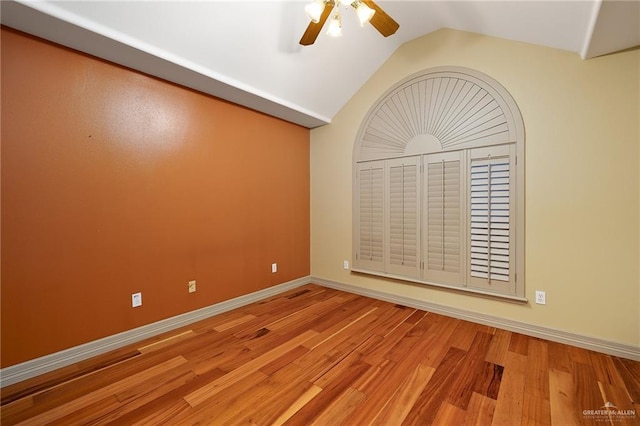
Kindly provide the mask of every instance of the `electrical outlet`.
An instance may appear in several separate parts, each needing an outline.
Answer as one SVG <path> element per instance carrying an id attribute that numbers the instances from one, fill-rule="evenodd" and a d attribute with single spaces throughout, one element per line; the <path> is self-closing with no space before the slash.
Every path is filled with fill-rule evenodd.
<path id="1" fill-rule="evenodd" d="M 537 291 L 536 289 L 535 294 L 535 300 L 536 304 L 546 305 L 546 292 L 544 291 Z"/>
<path id="2" fill-rule="evenodd" d="M 142 305 L 142 295 L 139 291 L 139 293 L 136 293 L 132 294 L 132 307 L 138 307 Z"/>
<path id="3" fill-rule="evenodd" d="M 277 271 L 277 263 L 272 263 L 271 267 L 271 271 L 272 273 L 276 273 Z"/>
<path id="4" fill-rule="evenodd" d="M 345 270 L 349 270 L 349 262 L 348 260 L 344 260 L 343 263 L 343 267 Z"/>
<path id="5" fill-rule="evenodd" d="M 188 282 L 188 289 L 189 293 L 197 292 L 196 291 L 196 280 L 192 280 Z"/>

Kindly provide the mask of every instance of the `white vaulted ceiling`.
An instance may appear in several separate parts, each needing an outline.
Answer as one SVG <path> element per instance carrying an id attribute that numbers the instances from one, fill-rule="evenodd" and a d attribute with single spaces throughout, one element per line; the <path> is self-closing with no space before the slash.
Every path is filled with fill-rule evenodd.
<path id="1" fill-rule="evenodd" d="M 303 47 L 298 42 L 308 23 L 304 10 L 305 1 L 36 1 L 1 1 L 0 17 L 5 25 L 164 79 L 312 128 L 328 123 L 350 98 L 399 46 L 408 41 L 442 28 L 457 29 L 576 52 L 586 59 L 640 45 L 640 2 L 611 0 L 491 1 L 377 1 L 379 5 L 401 25 L 398 33 L 385 39 L 369 25 L 360 28 L 353 13 L 343 13 L 343 38 L 330 38 L 322 32 L 313 46 Z"/>

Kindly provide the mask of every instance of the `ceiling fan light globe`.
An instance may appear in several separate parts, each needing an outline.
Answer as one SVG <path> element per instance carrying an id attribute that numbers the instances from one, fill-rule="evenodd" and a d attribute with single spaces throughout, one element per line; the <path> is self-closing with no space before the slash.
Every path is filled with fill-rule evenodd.
<path id="1" fill-rule="evenodd" d="M 311 3 L 307 4 L 304 9 L 306 14 L 312 22 L 317 23 L 319 22 L 321 16 L 325 6 L 324 1 L 320 0 L 316 0 Z"/>
<path id="2" fill-rule="evenodd" d="M 361 26 L 363 26 L 370 21 L 374 14 L 375 14 L 375 10 L 363 3 L 359 3 L 356 9 L 356 14 L 359 20 Z"/>
<path id="3" fill-rule="evenodd" d="M 342 36 L 342 31 L 341 18 L 339 14 L 335 14 L 331 19 L 329 23 L 329 26 L 327 31 L 327 35 L 334 37 L 338 37 Z"/>

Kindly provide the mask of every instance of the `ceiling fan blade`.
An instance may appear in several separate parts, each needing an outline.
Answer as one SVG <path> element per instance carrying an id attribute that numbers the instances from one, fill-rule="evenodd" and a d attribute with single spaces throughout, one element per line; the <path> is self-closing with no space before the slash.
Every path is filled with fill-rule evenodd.
<path id="1" fill-rule="evenodd" d="M 374 1 L 370 0 L 362 0 L 362 2 L 371 8 L 375 10 L 375 14 L 371 18 L 370 22 L 385 38 L 395 33 L 399 29 L 399 24 L 378 6 Z"/>
<path id="2" fill-rule="evenodd" d="M 310 45 L 314 43 L 327 20 L 334 6 L 334 2 L 330 1 L 325 3 L 321 16 L 318 23 L 310 22 L 305 32 L 298 43 L 304 46 Z"/>

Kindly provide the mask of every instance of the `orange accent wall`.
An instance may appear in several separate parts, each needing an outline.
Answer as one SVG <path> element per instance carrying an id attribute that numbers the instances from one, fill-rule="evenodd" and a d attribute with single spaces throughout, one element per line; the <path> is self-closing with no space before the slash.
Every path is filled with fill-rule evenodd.
<path id="1" fill-rule="evenodd" d="M 309 130 L 67 49 L 3 27 L 1 34 L 1 328 L 2 368 L 308 275 L 310 271 Z M 143 307 L 131 308 L 131 293 L 142 292 Z M 197 279 L 197 292 L 188 294 L 187 282 Z M 278 273 L 271 274 L 272 262 L 278 262 Z"/>

